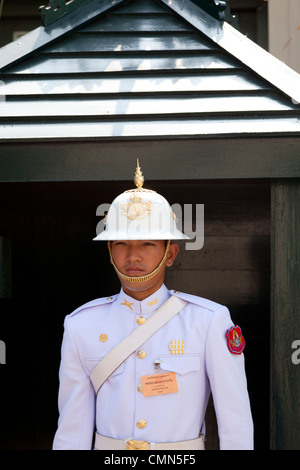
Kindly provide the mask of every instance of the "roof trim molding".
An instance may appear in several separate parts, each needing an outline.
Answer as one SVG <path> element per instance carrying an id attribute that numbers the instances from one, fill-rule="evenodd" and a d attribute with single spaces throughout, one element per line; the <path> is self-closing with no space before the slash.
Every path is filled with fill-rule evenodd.
<path id="1" fill-rule="evenodd" d="M 30 32 L 18 39 L 1 48 L 0 61 L 0 70 L 2 70 L 25 58 L 33 52 L 59 38 L 67 34 L 75 28 L 80 26 L 96 17 L 100 14 L 108 11 L 125 2 L 127 0 L 90 0 L 80 7 L 64 16 L 48 26 L 41 26 Z"/>
<path id="2" fill-rule="evenodd" d="M 231 54 L 263 78 L 283 92 L 291 98 L 294 104 L 300 104 L 300 75 L 292 69 L 255 43 L 226 22 L 221 22 L 211 16 L 190 0 L 159 0 L 162 2 L 225 50 Z M 276 74 L 274 74 L 274 68 L 276 68 Z"/>
<path id="3" fill-rule="evenodd" d="M 42 18 L 42 22 L 45 27 L 50 24 L 73 11 L 78 8 L 92 0 L 50 0 L 47 6 L 45 4 L 39 8 Z"/>

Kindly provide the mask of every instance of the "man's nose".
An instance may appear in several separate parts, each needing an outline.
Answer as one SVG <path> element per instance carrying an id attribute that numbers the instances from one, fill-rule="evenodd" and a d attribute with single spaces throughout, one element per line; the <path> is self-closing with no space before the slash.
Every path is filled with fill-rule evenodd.
<path id="1" fill-rule="evenodd" d="M 141 250 L 138 248 L 140 247 L 133 246 L 128 248 L 127 256 L 128 260 L 132 262 L 132 261 L 136 261 L 141 260 Z"/>

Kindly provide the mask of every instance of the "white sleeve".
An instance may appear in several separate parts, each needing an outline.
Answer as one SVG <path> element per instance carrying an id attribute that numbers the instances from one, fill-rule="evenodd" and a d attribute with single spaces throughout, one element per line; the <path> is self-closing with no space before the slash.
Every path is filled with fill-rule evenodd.
<path id="1" fill-rule="evenodd" d="M 82 365 L 74 344 L 68 322 L 68 317 L 66 317 L 64 327 L 65 327 L 62 345 L 61 360 L 59 375 L 60 382 L 58 399 L 59 415 L 58 428 L 55 435 L 53 445 L 53 450 L 91 450 L 93 441 L 95 426 L 95 393 L 88 375 Z"/>
<path id="2" fill-rule="evenodd" d="M 253 424 L 248 393 L 244 364 L 244 354 L 237 355 L 230 352 L 227 343 L 226 332 L 233 324 L 227 307 L 221 307 L 213 315 L 208 331 L 206 346 L 206 362 L 207 374 L 210 382 L 215 410 L 217 419 L 220 445 L 220 450 L 253 450 Z"/>

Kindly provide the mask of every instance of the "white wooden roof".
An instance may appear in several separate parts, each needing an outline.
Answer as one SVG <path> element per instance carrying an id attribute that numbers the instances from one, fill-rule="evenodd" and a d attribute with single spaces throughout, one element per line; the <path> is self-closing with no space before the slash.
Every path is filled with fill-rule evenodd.
<path id="1" fill-rule="evenodd" d="M 300 131 L 300 76 L 254 43 L 227 23 L 214 18 L 190 0 L 109 0 L 92 0 L 80 8 L 46 27 L 42 26 L 0 50 L 0 92 L 2 99 L 0 110 L 0 137 L 2 141 L 69 139 L 135 139 L 265 135 L 269 136 L 298 135 Z"/>

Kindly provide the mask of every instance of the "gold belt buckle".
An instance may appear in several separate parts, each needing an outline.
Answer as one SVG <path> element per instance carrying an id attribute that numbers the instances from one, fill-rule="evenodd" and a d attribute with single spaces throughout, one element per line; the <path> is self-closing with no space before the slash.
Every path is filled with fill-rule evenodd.
<path id="1" fill-rule="evenodd" d="M 145 441 L 135 440 L 128 440 L 126 444 L 126 450 L 149 450 L 149 442 Z"/>

